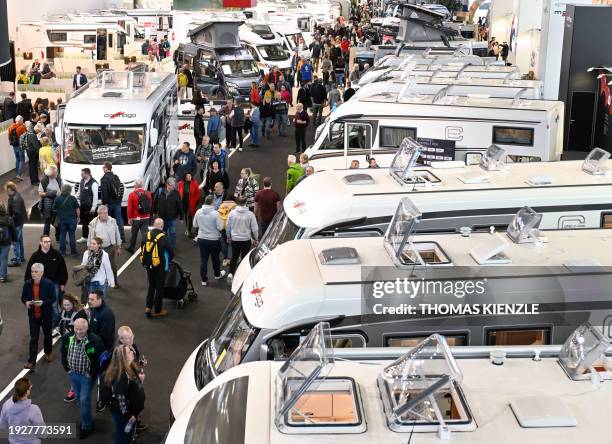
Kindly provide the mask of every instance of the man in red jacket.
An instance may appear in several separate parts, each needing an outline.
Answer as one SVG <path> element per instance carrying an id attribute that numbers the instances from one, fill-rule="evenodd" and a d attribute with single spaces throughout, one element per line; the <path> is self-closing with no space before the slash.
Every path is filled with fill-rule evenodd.
<path id="1" fill-rule="evenodd" d="M 151 193 L 143 188 L 143 182 L 141 178 L 136 178 L 134 185 L 135 189 L 129 194 L 128 199 L 127 212 L 128 222 L 131 226 L 131 235 L 129 247 L 127 249 L 130 253 L 134 253 L 139 232 L 141 233 L 143 242 L 145 240 L 152 213 L 152 198 Z"/>

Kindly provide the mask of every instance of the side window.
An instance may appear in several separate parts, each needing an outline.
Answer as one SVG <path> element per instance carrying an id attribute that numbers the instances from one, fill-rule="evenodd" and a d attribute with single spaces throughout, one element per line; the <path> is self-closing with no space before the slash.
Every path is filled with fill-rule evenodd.
<path id="1" fill-rule="evenodd" d="M 417 128 L 389 127 L 384 127 L 380 127 L 379 143 L 380 147 L 393 148 L 398 148 L 405 137 L 411 138 L 416 141 L 417 135 Z"/>
<path id="2" fill-rule="evenodd" d="M 260 61 L 259 55 L 258 54 L 254 47 L 247 45 L 246 47 L 251 54 L 255 60 L 256 61 Z"/>
<path id="3" fill-rule="evenodd" d="M 415 347 L 424 339 L 430 335 L 424 334 L 418 334 L 416 335 L 406 335 L 386 336 L 384 342 L 386 347 Z M 467 334 L 444 334 L 445 337 L 449 346 L 468 346 L 468 341 Z"/>
<path id="4" fill-rule="evenodd" d="M 543 328 L 529 328 L 521 329 L 517 328 L 495 329 L 485 329 L 486 341 L 486 345 L 546 345 L 551 343 L 551 333 L 550 328 L 545 327 Z"/>
<path id="5" fill-rule="evenodd" d="M 343 150 L 344 140 L 344 122 L 333 122 L 330 127 L 330 129 L 327 134 L 319 149 L 322 150 Z"/>
<path id="6" fill-rule="evenodd" d="M 493 136 L 492 140 L 494 144 L 518 145 L 521 146 L 534 146 L 534 128 L 509 127 L 495 126 L 493 128 Z"/>
<path id="7" fill-rule="evenodd" d="M 334 348 L 366 348 L 366 341 L 363 335 L 356 333 L 352 334 L 340 335 L 331 335 L 333 349 Z"/>
<path id="8" fill-rule="evenodd" d="M 601 220 L 601 227 L 605 229 L 612 229 L 612 213 L 602 213 Z"/>
<path id="9" fill-rule="evenodd" d="M 95 34 L 89 35 L 90 34 L 85 34 L 83 39 L 83 43 L 86 44 L 96 44 L 96 36 Z"/>
<path id="10" fill-rule="evenodd" d="M 372 129 L 371 125 L 367 124 L 348 124 L 348 150 L 358 150 L 371 149 L 372 145 L 371 141 L 372 137 Z"/>

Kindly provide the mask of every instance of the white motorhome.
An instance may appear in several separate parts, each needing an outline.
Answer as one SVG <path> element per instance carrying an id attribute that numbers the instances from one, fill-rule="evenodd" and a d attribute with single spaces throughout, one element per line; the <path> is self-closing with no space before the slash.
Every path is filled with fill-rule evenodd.
<path id="1" fill-rule="evenodd" d="M 504 230 L 522 205 L 529 205 L 542 214 L 541 229 L 550 230 L 589 228 L 612 228 L 612 176 L 592 175 L 582 170 L 583 163 L 579 161 L 564 161 L 554 163 L 519 163 L 509 164 L 499 171 L 485 171 L 479 166 L 439 169 L 449 163 L 435 163 L 429 168 L 421 167 L 414 169 L 411 174 L 430 178 L 434 181 L 429 185 L 416 186 L 413 180 L 398 179 L 411 176 L 396 169 L 336 170 L 322 171 L 307 178 L 291 191 L 258 245 L 240 263 L 232 280 L 232 291 L 236 293 L 259 261 L 279 245 L 290 240 L 324 237 L 348 237 L 383 236 L 400 200 L 408 196 L 423 214 L 417 232 L 458 232 L 465 227 L 473 231 L 488 231 L 491 226 Z M 612 160 L 606 163 L 612 171 Z M 546 180 L 539 186 L 537 180 Z"/>
<path id="2" fill-rule="evenodd" d="M 257 63 L 257 65 L 267 73 L 274 65 L 281 69 L 291 68 L 291 57 L 288 51 L 284 50 L 282 40 L 272 33 L 270 37 L 264 37 L 252 31 L 244 30 L 240 30 L 239 33 L 240 40 L 249 51 Z"/>
<path id="3" fill-rule="evenodd" d="M 540 346 L 519 349 L 510 347 L 452 347 L 444 336 L 432 335 L 424 339 L 413 348 L 373 349 L 363 353 L 334 348 L 326 323 L 316 326 L 287 361 L 249 363 L 233 368 L 208 384 L 189 403 L 171 427 L 165 443 L 202 444 L 216 442 L 265 444 L 348 443 L 387 443 L 391 444 L 452 442 L 461 444 L 520 443 L 529 444 L 589 442 L 607 434 L 607 413 L 612 386 L 608 380 L 612 369 L 605 341 L 587 325 L 572 333 L 562 347 Z M 567 377 L 583 370 L 603 383 L 596 385 Z M 581 340 L 596 345 L 585 354 L 579 352 L 577 344 Z M 505 358 L 491 362 L 490 355 Z M 589 369 L 594 364 L 602 370 Z"/>
<path id="4" fill-rule="evenodd" d="M 123 55 L 125 45 L 132 42 L 136 32 L 135 27 L 130 26 L 130 34 L 120 23 L 95 23 L 84 20 L 80 23 L 74 22 L 22 22 L 18 24 L 17 39 L 17 51 L 21 53 L 26 52 L 31 52 L 38 55 L 42 58 L 50 59 L 68 56 L 85 56 L 90 57 L 92 53 L 99 59 L 109 59 Z M 99 34 L 105 36 L 103 49 L 105 54 L 97 55 Z"/>
<path id="5" fill-rule="evenodd" d="M 408 87 L 398 92 L 375 92 L 371 95 L 353 98 L 340 106 L 326 118 L 324 124 L 317 129 L 314 144 L 306 150 L 311 165 L 318 171 L 322 169 L 347 168 L 354 159 L 365 165 L 370 157 L 375 157 L 380 167 L 389 166 L 402 140 L 409 137 L 428 145 L 438 153 L 436 160 L 460 160 L 478 164 L 481 154 L 493 143 L 505 149 L 508 155 L 523 160 L 555 161 L 560 159 L 563 148 L 563 103 L 556 101 L 538 101 L 498 98 L 452 96 L 446 89 L 435 95 L 414 94 Z"/>
<path id="6" fill-rule="evenodd" d="M 177 94 L 176 76 L 166 73 L 147 73 L 105 71 L 97 78 L 74 93 L 73 97 L 67 102 L 63 118 L 55 130 L 56 138 L 61 147 L 61 174 L 64 181 L 73 186 L 77 193 L 83 167 L 90 168 L 94 178 L 99 181 L 103 174 L 102 166 L 105 161 L 113 163 L 113 173 L 118 175 L 124 186 L 123 205 L 127 205 L 127 197 L 134 187 L 134 180 L 138 177 L 144 178 L 144 188 L 153 191 L 170 175 L 173 156 L 178 147 Z"/>
<path id="7" fill-rule="evenodd" d="M 438 234 L 414 234 L 417 211 L 405 198 L 401 203 L 385 237 L 325 238 L 290 241 L 280 246 L 261 260 L 231 301 L 210 338 L 203 341 L 187 360 L 175 384 L 171 397 L 172 413 L 177 416 L 197 391 L 217 376 L 242 363 L 258 360 L 286 359 L 304 336 L 319 321 L 330 321 L 335 341 L 349 348 L 413 345 L 414 340 L 433 333 L 449 335 L 455 345 L 505 345 L 560 344 L 581 322 L 590 321 L 596 326 L 606 325 L 605 318 L 610 315 L 609 288 L 612 283 L 612 259 L 608 246 L 612 239 L 612 230 L 600 229 L 537 231 L 537 216 L 529 209 L 520 210 L 506 233 Z M 484 304 L 539 304 L 538 313 L 503 313 L 455 311 L 441 312 L 432 306 Z M 487 287 L 474 292 L 443 283 L 458 280 L 472 288 Z M 404 290 L 405 282 L 423 282 L 413 290 Z M 386 306 L 397 307 L 397 311 L 386 310 Z"/>

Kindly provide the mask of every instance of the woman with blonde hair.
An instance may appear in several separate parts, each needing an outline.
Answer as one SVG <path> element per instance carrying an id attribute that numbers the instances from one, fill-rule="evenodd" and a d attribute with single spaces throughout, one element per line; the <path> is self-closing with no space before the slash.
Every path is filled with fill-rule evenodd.
<path id="1" fill-rule="evenodd" d="M 115 444 L 126 444 L 130 442 L 137 423 L 138 416 L 144 408 L 145 396 L 144 389 L 142 384 L 145 378 L 145 373 L 136 365 L 134 352 L 131 347 L 122 344 L 115 347 L 108 367 L 101 379 L 102 383 L 101 392 L 101 401 L 110 404 L 112 416 L 115 423 Z"/>

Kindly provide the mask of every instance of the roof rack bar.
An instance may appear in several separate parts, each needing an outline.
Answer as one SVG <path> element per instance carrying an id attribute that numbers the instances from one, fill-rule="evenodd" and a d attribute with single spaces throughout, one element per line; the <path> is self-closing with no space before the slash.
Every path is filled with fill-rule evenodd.
<path id="1" fill-rule="evenodd" d="M 523 87 L 514 95 L 512 105 L 514 106 L 519 104 L 522 97 L 528 90 L 530 88 L 524 87 Z"/>
<path id="2" fill-rule="evenodd" d="M 441 100 L 448 95 L 448 93 L 453 85 L 449 84 L 444 87 L 437 92 L 434 97 L 432 101 L 432 105 L 437 103 Z"/>

